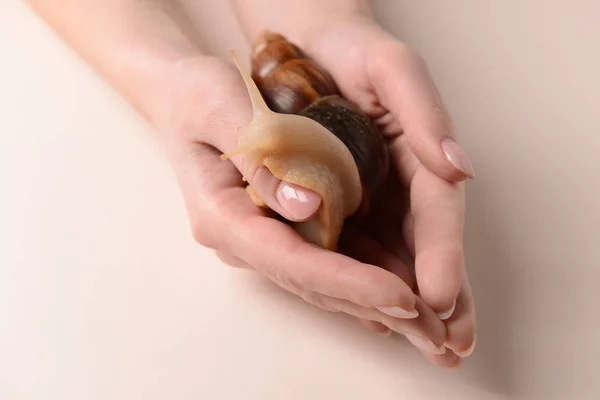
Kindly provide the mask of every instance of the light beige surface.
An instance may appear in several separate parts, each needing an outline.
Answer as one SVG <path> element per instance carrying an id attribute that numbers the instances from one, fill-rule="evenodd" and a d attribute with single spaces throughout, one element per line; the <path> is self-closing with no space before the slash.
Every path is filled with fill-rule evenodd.
<path id="1" fill-rule="evenodd" d="M 278 291 L 252 274 L 222 267 L 212 254 L 193 244 L 175 181 L 151 129 L 24 6 L 15 1 L 2 0 L 0 12 L 0 400 L 167 399 L 538 399 L 591 400 L 600 398 L 600 329 L 598 324 L 600 265 L 600 112 L 600 3 L 596 1 L 495 1 L 464 0 L 376 1 L 377 13 L 385 25 L 424 54 L 461 131 L 462 142 L 473 159 L 479 178 L 468 186 L 468 225 L 466 243 L 478 312 L 478 348 L 460 372 L 447 372 L 427 365 L 418 354 L 400 340 L 377 338 L 349 319 L 312 309 Z M 205 33 L 235 22 L 223 2 L 207 2 Z M 242 43 L 239 31 L 232 27 L 233 34 L 209 35 L 211 48 L 222 53 Z"/>

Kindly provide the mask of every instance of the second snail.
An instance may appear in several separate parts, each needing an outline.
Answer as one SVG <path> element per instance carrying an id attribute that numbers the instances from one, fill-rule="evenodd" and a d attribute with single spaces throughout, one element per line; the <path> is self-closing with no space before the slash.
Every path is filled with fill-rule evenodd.
<path id="1" fill-rule="evenodd" d="M 359 109 L 357 105 L 342 96 L 331 75 L 296 45 L 277 33 L 264 31 L 254 45 L 251 54 L 251 74 L 244 68 L 232 50 L 231 55 L 246 85 L 253 106 L 253 118 L 248 126 L 241 128 L 237 149 L 222 156 L 224 160 L 235 155 L 244 155 L 244 180 L 251 169 L 263 166 L 279 179 L 317 193 L 323 199 L 316 215 L 307 221 L 292 223 L 293 228 L 308 241 L 331 251 L 337 251 L 339 237 L 346 219 L 353 216 L 366 216 L 372 204 L 382 195 L 389 172 L 389 159 L 383 136 L 372 119 Z M 265 206 L 249 186 L 248 191 L 256 205 Z"/>

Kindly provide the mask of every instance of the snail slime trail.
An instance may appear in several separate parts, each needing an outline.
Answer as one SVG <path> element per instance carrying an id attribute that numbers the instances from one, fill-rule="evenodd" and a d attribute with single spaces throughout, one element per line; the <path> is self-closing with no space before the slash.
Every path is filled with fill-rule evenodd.
<path id="1" fill-rule="evenodd" d="M 382 194 L 388 176 L 389 164 L 387 149 L 382 135 L 372 120 L 353 103 L 342 97 L 332 77 L 320 66 L 299 48 L 279 34 L 264 31 L 252 47 L 252 75 L 246 71 L 233 51 L 230 53 L 246 85 L 253 106 L 253 118 L 247 127 L 241 128 L 237 149 L 222 156 L 222 160 L 237 155 L 244 155 L 244 181 L 251 169 L 264 166 L 277 178 L 315 192 L 322 197 L 321 207 L 313 218 L 305 222 L 291 223 L 295 230 L 307 240 L 325 249 L 336 251 L 344 220 L 354 215 L 365 216 L 372 204 Z M 257 206 L 266 206 L 249 185 L 246 190 Z"/>

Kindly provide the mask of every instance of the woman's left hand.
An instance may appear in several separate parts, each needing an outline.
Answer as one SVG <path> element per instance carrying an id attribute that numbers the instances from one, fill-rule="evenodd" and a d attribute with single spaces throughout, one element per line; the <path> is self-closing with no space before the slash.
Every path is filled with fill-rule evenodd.
<path id="1" fill-rule="evenodd" d="M 460 356 L 467 356 L 472 352 L 475 342 L 475 309 L 464 261 L 463 234 L 465 208 L 463 180 L 474 176 L 470 161 L 457 143 L 451 121 L 423 60 L 417 53 L 391 36 L 370 19 L 359 17 L 331 25 L 306 46 L 307 52 L 332 73 L 344 96 L 355 102 L 375 120 L 389 139 L 390 152 L 398 179 L 398 188 L 405 191 L 406 197 L 394 195 L 394 186 L 388 193 L 388 203 L 383 212 L 384 220 L 388 222 L 388 227 L 375 235 L 388 252 L 400 255 L 405 248 L 414 262 L 414 274 L 419 295 L 447 324 L 447 347 Z M 442 362 L 449 355 L 428 355 L 436 361 Z M 401 198 L 409 199 L 409 207 L 399 207 Z"/>

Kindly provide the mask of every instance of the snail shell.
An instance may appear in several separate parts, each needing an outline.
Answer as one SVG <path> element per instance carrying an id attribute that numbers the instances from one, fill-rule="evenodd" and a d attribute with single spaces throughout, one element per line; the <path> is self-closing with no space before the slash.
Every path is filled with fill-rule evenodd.
<path id="1" fill-rule="evenodd" d="M 291 224 L 305 239 L 328 250 L 337 251 L 338 240 L 345 220 L 352 216 L 365 216 L 382 193 L 388 176 L 389 160 L 383 136 L 373 121 L 353 103 L 343 97 L 330 74 L 298 47 L 279 34 L 265 31 L 254 45 L 251 58 L 252 70 L 251 75 L 242 67 L 234 52 L 231 54 L 248 90 L 253 105 L 254 115 L 250 124 L 242 129 L 237 150 L 223 155 L 222 159 L 244 154 L 244 179 L 251 168 L 265 166 L 275 176 L 284 181 L 312 190 L 321 196 L 322 204 L 316 216 L 309 220 Z M 249 186 L 248 191 L 255 204 L 265 206 Z"/>
<path id="2" fill-rule="evenodd" d="M 340 139 L 351 152 L 359 171 L 363 188 L 363 200 L 361 206 L 361 215 L 367 214 L 371 206 L 383 193 L 389 172 L 389 158 L 384 138 L 374 121 L 356 105 L 342 96 L 334 80 L 328 72 L 311 58 L 300 48 L 280 34 L 265 30 L 254 44 L 251 57 L 252 67 L 252 76 L 267 104 L 274 112 L 296 114 L 309 117 L 324 126 Z"/>

